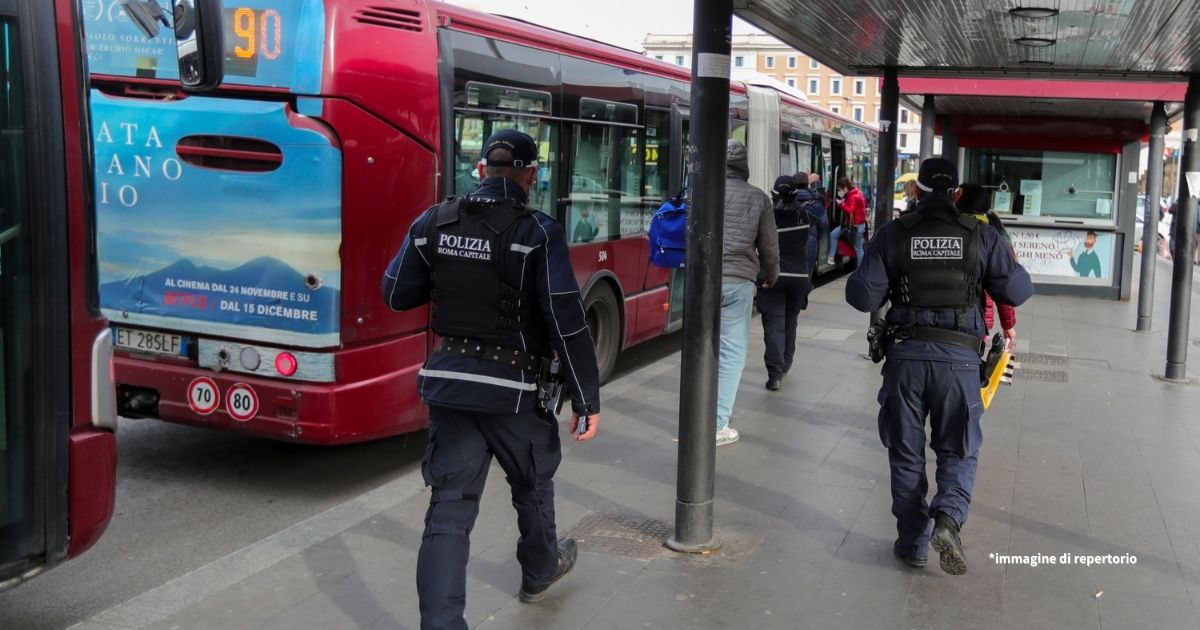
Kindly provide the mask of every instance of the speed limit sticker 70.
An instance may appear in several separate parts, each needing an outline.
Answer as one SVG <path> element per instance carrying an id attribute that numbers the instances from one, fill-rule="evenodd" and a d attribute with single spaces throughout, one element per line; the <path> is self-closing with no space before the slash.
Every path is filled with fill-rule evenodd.
<path id="1" fill-rule="evenodd" d="M 192 411 L 199 415 L 208 415 L 212 413 L 219 407 L 220 397 L 219 391 L 214 381 L 207 377 L 198 377 L 189 384 L 187 391 L 188 402 Z"/>
<path id="2" fill-rule="evenodd" d="M 231 417 L 239 421 L 245 422 L 251 420 L 259 411 L 259 401 L 257 395 L 249 385 L 242 383 L 236 383 L 228 390 L 226 396 L 226 408 Z"/>

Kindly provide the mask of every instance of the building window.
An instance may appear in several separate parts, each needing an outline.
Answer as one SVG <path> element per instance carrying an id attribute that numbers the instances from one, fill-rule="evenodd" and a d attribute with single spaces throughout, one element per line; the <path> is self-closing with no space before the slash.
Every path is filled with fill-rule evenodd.
<path id="1" fill-rule="evenodd" d="M 787 68 L 796 68 L 797 64 L 796 57 L 794 56 L 788 56 Z"/>
<path id="2" fill-rule="evenodd" d="M 830 111 L 835 114 L 839 114 L 841 113 L 841 109 L 840 105 L 831 105 L 830 107 Z"/>
<path id="3" fill-rule="evenodd" d="M 818 61 L 814 59 L 810 59 L 810 69 L 819 69 L 820 65 Z"/>
<path id="4" fill-rule="evenodd" d="M 660 61 L 664 59 L 664 56 L 662 55 L 655 55 L 655 59 Z"/>
<path id="5" fill-rule="evenodd" d="M 734 62 L 735 67 L 741 68 L 744 67 L 744 63 L 745 59 L 744 56 L 736 56 Z"/>
<path id="6" fill-rule="evenodd" d="M 678 55 L 675 57 L 675 61 L 676 65 L 683 66 L 684 64 L 684 58 L 682 55 Z"/>
<path id="7" fill-rule="evenodd" d="M 854 95 L 859 96 L 865 95 L 865 80 L 861 79 L 855 79 L 854 84 Z"/>
<path id="8" fill-rule="evenodd" d="M 899 133 L 898 136 L 898 145 L 902 150 L 907 146 L 908 134 L 906 133 Z"/>
<path id="9" fill-rule="evenodd" d="M 900 124 L 909 124 L 909 110 L 902 108 L 900 110 Z"/>
<path id="10" fill-rule="evenodd" d="M 820 77 L 808 77 L 808 88 L 807 93 L 811 96 L 815 96 L 819 95 Z"/>
<path id="11" fill-rule="evenodd" d="M 796 87 L 796 78 L 794 77 L 788 77 L 786 80 L 787 85 L 790 87 Z"/>
<path id="12" fill-rule="evenodd" d="M 835 77 L 830 79 L 830 95 L 841 95 L 841 79 Z"/>
<path id="13" fill-rule="evenodd" d="M 878 123 L 881 121 L 881 109 L 880 107 L 876 107 L 875 112 L 875 122 Z"/>
<path id="14" fill-rule="evenodd" d="M 774 56 L 767 56 L 765 64 L 766 68 L 774 68 L 775 64 L 775 60 Z"/>
<path id="15" fill-rule="evenodd" d="M 854 120 L 861 122 L 863 121 L 864 113 L 864 106 L 860 105 L 853 105 L 853 116 Z"/>

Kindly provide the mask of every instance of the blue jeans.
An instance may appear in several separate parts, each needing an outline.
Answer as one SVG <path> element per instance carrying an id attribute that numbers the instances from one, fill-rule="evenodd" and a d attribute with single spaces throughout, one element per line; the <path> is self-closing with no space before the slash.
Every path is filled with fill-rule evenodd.
<path id="1" fill-rule="evenodd" d="M 866 223 L 855 226 L 855 236 L 853 246 L 857 261 L 862 262 L 864 255 L 864 236 Z M 830 234 L 829 251 L 828 257 L 832 258 L 836 257 L 838 251 L 838 247 L 837 243 L 842 230 L 840 225 L 833 228 Z"/>
<path id="2" fill-rule="evenodd" d="M 746 360 L 750 330 L 750 324 L 755 287 L 753 282 L 741 280 L 723 281 L 722 288 L 720 338 L 718 376 L 717 431 L 724 429 L 729 423 L 737 391 Z"/>

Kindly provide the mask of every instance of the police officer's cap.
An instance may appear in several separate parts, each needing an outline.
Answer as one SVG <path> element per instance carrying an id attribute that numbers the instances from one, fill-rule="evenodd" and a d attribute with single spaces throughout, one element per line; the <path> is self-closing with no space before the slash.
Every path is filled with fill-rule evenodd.
<path id="1" fill-rule="evenodd" d="M 955 163 L 943 158 L 930 158 L 923 161 L 920 166 L 917 182 L 917 187 L 926 192 L 946 193 L 958 187 L 958 172 Z"/>
<path id="2" fill-rule="evenodd" d="M 524 168 L 537 166 L 538 154 L 537 146 L 532 137 L 526 134 L 513 129 L 506 129 L 493 133 L 485 142 L 482 154 L 483 161 L 486 166 Z M 495 160 L 487 158 L 494 149 L 508 149 L 512 156 L 510 160 Z"/>

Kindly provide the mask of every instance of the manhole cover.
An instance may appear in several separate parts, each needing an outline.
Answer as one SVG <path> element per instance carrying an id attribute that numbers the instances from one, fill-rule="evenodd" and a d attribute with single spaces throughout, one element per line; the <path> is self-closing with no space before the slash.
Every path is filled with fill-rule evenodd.
<path id="1" fill-rule="evenodd" d="M 1038 381 L 1056 383 L 1065 383 L 1069 382 L 1068 375 L 1066 371 L 1029 369 L 1023 367 L 1015 371 L 1014 378 L 1026 380 Z"/>
<path id="2" fill-rule="evenodd" d="M 1022 364 L 1030 364 L 1069 367 L 1069 362 L 1067 357 L 1059 355 L 1055 355 L 1034 353 L 1017 353 L 1016 360 Z"/>
<path id="3" fill-rule="evenodd" d="M 630 515 L 611 515 L 592 513 L 580 521 L 569 535 L 575 539 L 582 550 L 648 560 L 654 558 L 663 548 L 664 543 L 673 532 L 673 528 L 663 521 Z"/>

